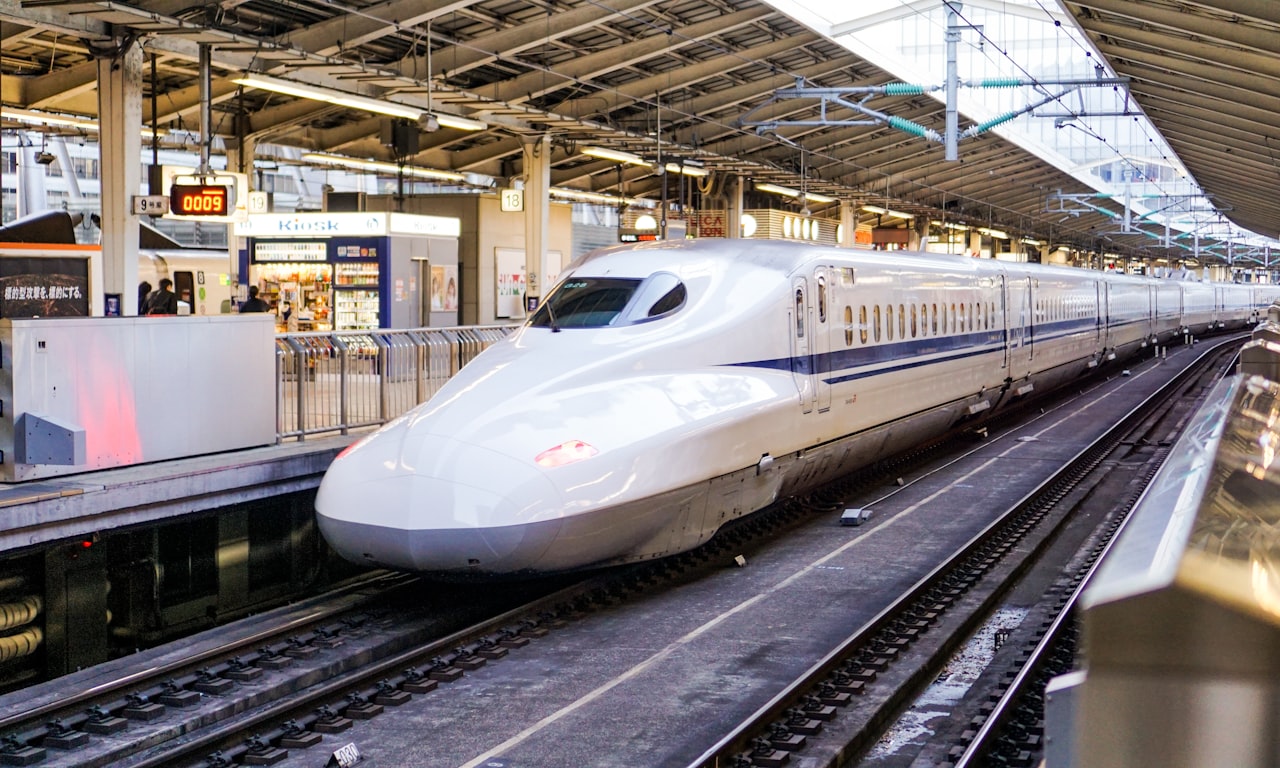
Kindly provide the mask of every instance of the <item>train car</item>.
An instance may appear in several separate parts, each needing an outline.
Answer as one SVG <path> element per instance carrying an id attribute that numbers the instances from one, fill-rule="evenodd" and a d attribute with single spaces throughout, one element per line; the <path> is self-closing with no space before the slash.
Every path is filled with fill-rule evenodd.
<path id="1" fill-rule="evenodd" d="M 173 281 L 175 293 L 179 299 L 180 313 L 203 315 L 230 313 L 232 309 L 232 276 L 234 272 L 228 251 L 222 250 L 185 248 L 181 249 L 139 249 L 138 280 L 147 282 L 154 288 L 158 288 L 160 279 L 167 277 Z"/>
<path id="2" fill-rule="evenodd" d="M 1180 332 L 1184 307 L 1178 283 L 1069 269 L 900 252 L 867 252 L 767 241 L 701 240 L 610 248 L 579 259 L 522 329 L 476 358 L 429 401 L 352 445 L 333 461 L 315 500 L 319 527 L 337 553 L 357 563 L 460 577 L 501 577 L 631 562 L 678 553 L 702 543 L 727 522 L 991 412 Z M 1226 302 L 1250 300 L 1234 291 L 1221 294 Z"/>

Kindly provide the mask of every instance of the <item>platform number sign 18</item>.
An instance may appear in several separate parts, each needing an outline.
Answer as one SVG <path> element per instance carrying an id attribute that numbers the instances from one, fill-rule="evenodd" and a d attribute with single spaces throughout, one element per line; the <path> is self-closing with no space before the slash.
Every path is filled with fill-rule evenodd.
<path id="1" fill-rule="evenodd" d="M 507 188 L 500 191 L 500 209 L 504 212 L 520 212 L 524 210 L 524 194 L 522 189 Z"/>
<path id="2" fill-rule="evenodd" d="M 329 760 L 326 764 L 326 768 L 348 768 L 357 764 L 362 760 L 362 756 L 358 748 L 355 743 L 349 743 L 333 752 Z"/>

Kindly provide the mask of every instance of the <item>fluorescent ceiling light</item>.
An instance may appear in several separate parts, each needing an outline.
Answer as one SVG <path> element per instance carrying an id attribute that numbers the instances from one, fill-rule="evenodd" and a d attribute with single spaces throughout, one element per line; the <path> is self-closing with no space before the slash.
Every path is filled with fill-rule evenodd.
<path id="1" fill-rule="evenodd" d="M 695 166 L 683 165 L 675 163 L 666 163 L 665 170 L 671 173 L 679 173 L 688 176 L 701 178 L 709 175 L 710 171 L 703 167 Z"/>
<path id="2" fill-rule="evenodd" d="M 453 181 L 465 181 L 464 174 L 407 165 L 402 168 L 394 163 L 361 159 L 338 155 L 311 152 L 302 154 L 301 159 L 305 161 L 324 163 L 363 170 L 367 170 L 395 175 L 402 171 L 407 176 Z"/>
<path id="3" fill-rule="evenodd" d="M 794 198 L 800 198 L 802 193 L 798 190 L 768 183 L 757 183 L 754 188 L 759 191 L 772 193 Z M 828 196 L 815 193 L 809 193 L 807 192 L 802 195 L 807 201 L 821 203 L 835 203 L 836 199 Z"/>
<path id="4" fill-rule="evenodd" d="M 475 131 L 483 130 L 488 128 L 488 124 L 482 121 L 464 117 L 439 113 L 432 113 L 438 124 L 445 127 L 453 128 L 458 130 Z"/>
<path id="5" fill-rule="evenodd" d="M 626 163 L 644 166 L 650 166 L 651 164 L 638 155 L 623 151 L 600 147 L 589 146 L 582 149 L 582 153 L 588 155 L 621 163 Z"/>
<path id="6" fill-rule="evenodd" d="M 914 218 L 914 214 L 896 211 L 872 205 L 863 205 L 861 210 L 866 212 L 909 220 Z"/>
<path id="7" fill-rule="evenodd" d="M 1007 233 L 1000 230 L 982 227 L 978 227 L 977 231 L 982 234 L 992 237 L 996 239 L 1006 240 L 1010 239 Z"/>
<path id="8" fill-rule="evenodd" d="M 423 113 L 421 109 L 396 103 L 349 94 L 338 91 L 260 75 L 249 75 L 239 78 L 235 78 L 231 81 L 245 87 L 256 88 L 370 112 L 408 119 L 416 121 Z"/>
<path id="9" fill-rule="evenodd" d="M 90 131 L 99 131 L 99 124 L 95 119 L 71 115 L 53 114 L 36 111 L 6 108 L 0 113 L 5 118 L 11 118 L 17 121 L 34 125 L 53 125 L 69 127 Z M 154 132 L 148 127 L 144 126 L 140 129 L 143 136 L 151 136 Z M 161 128 L 157 133 L 162 136 L 168 132 Z"/>
<path id="10" fill-rule="evenodd" d="M 652 208 L 656 205 L 654 201 L 637 198 L 624 198 L 618 196 L 559 187 L 553 187 L 548 191 L 552 195 L 575 200 L 616 205 L 621 203 L 648 208 Z"/>

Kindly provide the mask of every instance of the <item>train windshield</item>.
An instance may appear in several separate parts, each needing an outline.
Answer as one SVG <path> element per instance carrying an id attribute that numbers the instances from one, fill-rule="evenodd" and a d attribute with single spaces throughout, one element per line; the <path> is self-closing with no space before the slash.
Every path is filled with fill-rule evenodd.
<path id="1" fill-rule="evenodd" d="M 653 320 L 671 314 L 684 305 L 686 294 L 685 287 L 676 276 L 669 273 L 657 273 L 645 279 L 574 277 L 562 282 L 530 319 L 530 326 L 551 328 L 555 330 L 566 328 L 596 328 L 627 325 Z"/>

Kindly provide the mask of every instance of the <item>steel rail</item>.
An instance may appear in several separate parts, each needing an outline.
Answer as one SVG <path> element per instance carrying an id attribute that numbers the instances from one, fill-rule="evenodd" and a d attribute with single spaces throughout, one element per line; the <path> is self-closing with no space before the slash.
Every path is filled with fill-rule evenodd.
<path id="1" fill-rule="evenodd" d="M 753 735 L 759 733 L 770 723 L 779 719 L 809 691 L 828 676 L 878 631 L 886 627 L 937 584 L 944 576 L 955 570 L 983 546 L 991 536 L 1021 513 L 1035 504 L 1039 498 L 1074 472 L 1106 443 L 1115 441 L 1132 427 L 1132 423 L 1143 416 L 1185 380 L 1200 373 L 1210 357 L 1225 346 L 1240 343 L 1240 336 L 1233 336 L 1203 350 L 1194 362 L 1123 416 L 1117 423 L 1091 444 L 1082 449 L 1059 469 L 971 539 L 946 561 L 937 566 L 878 614 L 856 630 L 837 646 L 693 761 L 687 764 L 688 768 L 716 768 L 726 764 L 720 758 L 731 757 L 747 749 Z"/>

